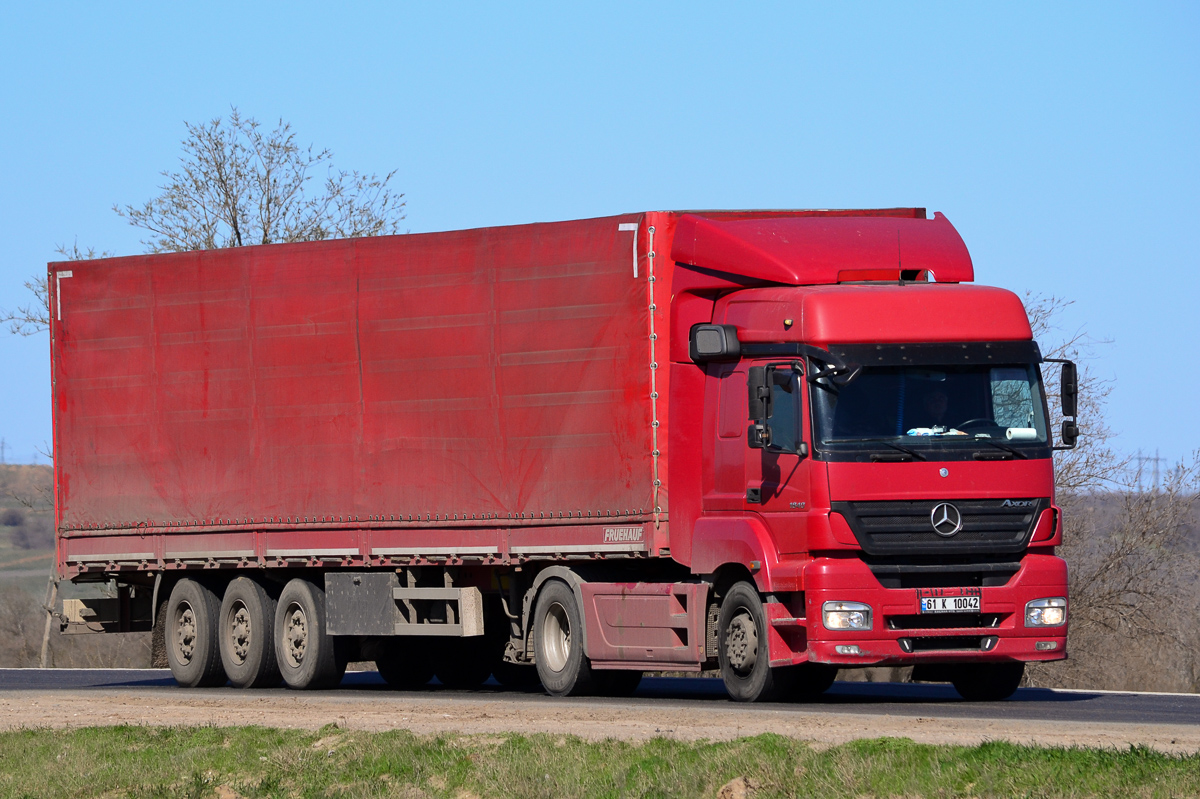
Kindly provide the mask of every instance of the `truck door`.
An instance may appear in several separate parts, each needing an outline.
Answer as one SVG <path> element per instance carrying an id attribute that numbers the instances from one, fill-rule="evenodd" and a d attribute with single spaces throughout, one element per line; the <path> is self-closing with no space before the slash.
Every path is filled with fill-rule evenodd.
<path id="1" fill-rule="evenodd" d="M 752 449 L 748 444 L 747 363 L 719 365 L 712 467 L 711 486 L 704 499 L 705 511 L 803 512 L 809 509 L 809 473 L 808 458 L 800 453 L 800 444 L 808 444 L 803 377 L 786 367 L 777 371 L 780 377 L 772 389 L 772 416 L 775 444 L 768 448 Z"/>
<path id="2" fill-rule="evenodd" d="M 807 424 L 806 381 L 798 361 L 795 366 L 791 364 L 776 364 L 768 367 L 769 413 L 767 420 L 769 443 L 761 449 L 745 448 L 746 508 L 760 512 L 769 519 L 772 532 L 781 553 L 806 551 L 806 521 L 811 502 L 810 491 L 810 437 Z"/>
<path id="3" fill-rule="evenodd" d="M 704 511 L 744 511 L 746 490 L 747 413 L 746 366 L 742 364 L 722 364 L 717 366 L 718 387 L 716 393 L 715 435 L 713 450 L 713 475 L 705 482 L 713 487 L 704 496 Z"/>

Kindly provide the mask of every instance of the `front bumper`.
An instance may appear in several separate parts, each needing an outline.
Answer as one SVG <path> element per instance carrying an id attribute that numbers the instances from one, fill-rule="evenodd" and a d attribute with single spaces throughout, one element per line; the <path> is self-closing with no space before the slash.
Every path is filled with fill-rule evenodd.
<path id="1" fill-rule="evenodd" d="M 1033 599 L 1067 596 L 1067 571 L 1065 561 L 1053 555 L 1026 554 L 1017 573 L 1005 585 L 981 587 L 981 613 L 946 618 L 935 614 L 921 615 L 917 588 L 883 588 L 865 563 L 857 558 L 817 558 L 804 569 L 806 636 L 804 652 L 779 652 L 780 659 L 803 660 L 841 666 L 878 666 L 926 663 L 1025 661 L 1051 661 L 1065 659 L 1067 626 L 1034 628 L 1025 627 L 1025 604 Z M 827 630 L 821 622 L 821 608 L 826 601 L 849 601 L 866 603 L 874 610 L 871 631 Z M 960 621 L 971 626 L 943 626 Z M 772 664 L 776 665 L 776 652 L 772 652 Z"/>

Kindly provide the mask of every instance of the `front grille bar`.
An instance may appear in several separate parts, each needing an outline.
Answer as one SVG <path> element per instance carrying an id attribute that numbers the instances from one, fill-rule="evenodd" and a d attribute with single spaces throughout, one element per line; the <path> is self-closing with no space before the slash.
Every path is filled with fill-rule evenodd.
<path id="1" fill-rule="evenodd" d="M 999 640 L 997 636 L 925 636 L 919 637 L 896 639 L 900 647 L 905 653 L 942 651 L 946 652 L 965 651 L 980 651 L 987 652 L 994 649 Z"/>
<path id="2" fill-rule="evenodd" d="M 888 564 L 868 563 L 870 570 L 877 575 L 888 575 L 946 573 L 983 573 L 1014 572 L 1020 570 L 1020 562 L 984 562 L 977 563 L 906 564 Z"/>

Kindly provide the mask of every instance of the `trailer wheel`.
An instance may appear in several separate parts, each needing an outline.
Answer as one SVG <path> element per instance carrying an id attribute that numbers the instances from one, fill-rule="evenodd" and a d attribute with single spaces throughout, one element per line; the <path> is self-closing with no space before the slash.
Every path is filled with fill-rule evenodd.
<path id="1" fill-rule="evenodd" d="M 221 603 L 220 614 L 219 638 L 221 661 L 231 683 L 237 688 L 264 688 L 277 686 L 282 678 L 277 664 L 274 639 L 274 629 L 277 603 L 260 584 L 246 577 L 238 577 L 227 586 Z"/>
<path id="2" fill-rule="evenodd" d="M 289 687 L 299 689 L 314 689 L 336 687 L 340 682 L 346 669 L 347 659 L 335 638 L 326 633 L 325 593 L 321 588 L 306 580 L 295 578 L 288 582 L 280 595 L 275 616 L 275 642 L 276 656 L 282 677 Z"/>
<path id="3" fill-rule="evenodd" d="M 222 685 L 227 681 L 220 657 L 218 638 L 218 621 L 220 614 L 220 601 L 210 589 L 194 580 L 185 578 L 178 581 L 172 591 L 167 604 L 164 635 L 168 663 L 174 678 L 182 687 L 208 687 Z"/>
<path id="4" fill-rule="evenodd" d="M 581 637 L 577 633 L 583 629 L 582 616 L 573 590 L 563 581 L 554 579 L 546 581 L 539 592 L 534 613 L 534 652 L 537 672 L 544 688 L 552 696 L 586 695 L 594 689 L 594 677 L 589 661 L 583 651 Z"/>
<path id="5" fill-rule="evenodd" d="M 1013 695 L 1019 686 L 1024 674 L 1025 666 L 1024 662 L 1008 662 L 1004 663 L 978 663 L 964 664 L 954 667 L 951 683 L 962 698 L 971 701 L 996 701 L 1006 699 Z"/>
<path id="6" fill-rule="evenodd" d="M 614 697 L 628 697 L 633 695 L 642 680 L 643 672 L 634 670 L 593 670 L 596 693 L 601 696 Z"/>
<path id="7" fill-rule="evenodd" d="M 743 581 L 735 584 L 726 592 L 720 610 L 718 626 L 718 658 L 723 679 L 728 693 L 733 700 L 746 702 L 770 701 L 785 693 L 795 675 L 790 668 L 770 668 L 769 661 L 766 618 L 758 592 L 750 583 Z"/>
<path id="8" fill-rule="evenodd" d="M 380 675 L 390 687 L 401 690 L 411 690 L 419 688 L 427 684 L 433 676 L 433 670 L 428 657 L 422 646 L 424 639 L 392 639 L 381 644 L 381 649 L 375 663 Z"/>

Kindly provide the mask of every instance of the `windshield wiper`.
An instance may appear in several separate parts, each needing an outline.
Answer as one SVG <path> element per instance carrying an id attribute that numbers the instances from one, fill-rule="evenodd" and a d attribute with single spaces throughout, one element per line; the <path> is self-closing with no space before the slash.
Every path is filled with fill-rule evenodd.
<path id="1" fill-rule="evenodd" d="M 833 439 L 828 443 L 854 443 L 877 442 L 896 450 L 909 456 L 913 459 L 924 461 L 928 459 L 925 456 L 914 450 L 895 443 L 884 437 L 865 437 L 866 438 L 843 439 Z"/>
<path id="2" fill-rule="evenodd" d="M 1022 459 L 1028 459 L 1028 455 L 1021 451 L 1008 445 L 986 439 L 975 439 L 975 442 L 984 443 L 1002 450 Z M 977 457 L 985 454 L 976 452 Z"/>
<path id="3" fill-rule="evenodd" d="M 910 456 L 915 459 L 923 461 L 928 460 L 925 456 L 914 450 L 888 441 L 882 441 L 885 445 L 897 450 Z"/>

